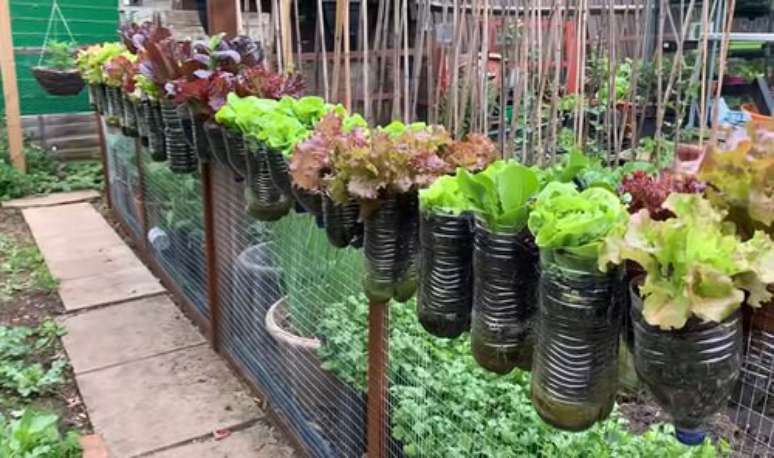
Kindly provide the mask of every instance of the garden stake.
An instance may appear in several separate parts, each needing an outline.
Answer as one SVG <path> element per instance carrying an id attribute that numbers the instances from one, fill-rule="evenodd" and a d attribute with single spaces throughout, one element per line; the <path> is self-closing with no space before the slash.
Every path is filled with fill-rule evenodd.
<path id="1" fill-rule="evenodd" d="M 387 331 L 389 327 L 389 309 L 387 303 L 369 303 L 368 324 L 368 375 L 367 436 L 367 449 L 369 458 L 382 458 L 387 456 L 387 429 L 388 419 L 386 415 L 388 408 L 388 382 L 387 373 L 389 362 L 389 335 Z"/>

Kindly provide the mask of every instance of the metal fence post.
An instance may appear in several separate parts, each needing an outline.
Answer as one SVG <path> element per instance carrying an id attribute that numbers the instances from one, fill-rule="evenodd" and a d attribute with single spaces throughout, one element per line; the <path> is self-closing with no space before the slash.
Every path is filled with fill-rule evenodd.
<path id="1" fill-rule="evenodd" d="M 142 156 L 142 145 L 140 140 L 138 137 L 135 141 L 135 157 L 137 166 L 137 170 L 139 191 L 139 201 L 140 213 L 138 216 L 140 220 L 139 222 L 142 229 L 142 234 L 139 244 L 147 250 L 148 244 L 147 235 L 149 231 L 146 204 L 146 192 L 144 170 Z"/>
<path id="2" fill-rule="evenodd" d="M 381 458 L 387 456 L 387 430 L 388 386 L 387 371 L 389 364 L 389 311 L 388 304 L 382 303 L 370 303 L 368 317 L 368 364 L 367 425 L 367 453 L 369 458 Z"/>

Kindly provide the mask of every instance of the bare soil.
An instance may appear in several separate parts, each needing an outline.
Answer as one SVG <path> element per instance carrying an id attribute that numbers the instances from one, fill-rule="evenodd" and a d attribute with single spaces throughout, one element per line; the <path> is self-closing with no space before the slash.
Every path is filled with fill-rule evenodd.
<path id="1" fill-rule="evenodd" d="M 28 407 L 57 414 L 61 420 L 61 426 L 66 430 L 74 429 L 83 434 L 90 434 L 93 430 L 80 394 L 71 367 L 65 372 L 65 381 L 51 394 L 24 399 L 0 390 L 0 412 L 6 412 L 24 407 Z M 8 297 L 0 297 L 0 326 L 22 326 L 35 327 L 49 319 L 54 319 L 66 312 L 56 291 L 47 291 L 32 288 L 14 292 Z M 0 234 L 13 240 L 15 244 L 30 245 L 34 244 L 34 240 L 19 210 L 0 208 Z M 37 355 L 41 362 L 49 361 L 56 356 L 68 357 L 59 338 L 53 346 L 44 353 Z M 15 280 L 23 279 L 32 273 L 22 271 L 14 274 Z M 0 271 L 0 285 L 8 281 L 10 276 Z M 0 252 L 0 264 L 5 261 L 6 253 Z"/>

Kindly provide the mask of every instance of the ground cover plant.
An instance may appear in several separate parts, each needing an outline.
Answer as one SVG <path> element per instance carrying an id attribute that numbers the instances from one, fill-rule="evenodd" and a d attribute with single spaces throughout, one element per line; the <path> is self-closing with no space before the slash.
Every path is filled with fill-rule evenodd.
<path id="1" fill-rule="evenodd" d="M 56 285 L 31 237 L 19 211 L 2 209 L 0 213 L 0 456 L 12 458 L 23 457 L 66 458 L 80 456 L 78 433 L 90 433 L 90 425 L 60 339 L 65 331 L 52 318 L 62 312 L 62 306 L 55 292 Z"/>
<path id="2" fill-rule="evenodd" d="M 28 143 L 24 147 L 24 154 L 27 165 L 27 173 L 22 173 L 16 170 L 11 164 L 4 130 L 0 130 L 0 201 L 36 194 L 42 194 L 89 189 L 101 189 L 102 183 L 102 170 L 99 161 L 94 160 L 67 162 L 61 162 L 54 159 L 44 150 Z"/>
<path id="3" fill-rule="evenodd" d="M 546 425 L 538 416 L 530 402 L 530 375 L 517 369 L 507 376 L 498 376 L 479 367 L 470 353 L 467 336 L 454 340 L 437 338 L 427 334 L 415 318 L 414 300 L 391 307 L 390 332 L 390 355 L 391 435 L 402 443 L 406 456 L 440 457 L 461 456 L 630 457 L 705 457 L 722 456 L 727 453 L 727 444 L 721 440 L 716 447 L 708 441 L 697 447 L 687 447 L 676 441 L 670 425 L 652 425 L 641 435 L 628 432 L 627 422 L 616 410 L 611 418 L 582 433 L 565 433 Z M 347 383 L 363 391 L 366 387 L 367 347 L 367 299 L 360 295 L 348 297 L 345 301 L 330 303 L 324 309 L 316 332 L 322 343 L 319 353 L 325 368 Z"/>

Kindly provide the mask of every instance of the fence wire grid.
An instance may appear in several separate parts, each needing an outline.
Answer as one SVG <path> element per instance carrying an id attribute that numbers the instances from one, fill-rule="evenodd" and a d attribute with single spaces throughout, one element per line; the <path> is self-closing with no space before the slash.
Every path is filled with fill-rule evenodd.
<path id="1" fill-rule="evenodd" d="M 368 339 L 368 302 L 362 293 L 361 278 L 363 263 L 362 250 L 333 248 L 313 216 L 294 211 L 276 222 L 259 222 L 245 212 L 244 185 L 227 166 L 211 162 L 215 270 L 219 316 L 214 322 L 208 301 L 202 180 L 200 174 L 172 174 L 165 162 L 154 162 L 143 152 L 136 154 L 137 142 L 108 130 L 106 162 L 113 208 L 131 236 L 146 246 L 152 262 L 170 278 L 201 317 L 217 326 L 214 332 L 218 348 L 263 395 L 309 456 L 321 457 L 360 457 L 366 452 Z M 529 404 L 529 375 L 519 371 L 501 377 L 478 368 L 471 355 L 467 334 L 453 340 L 431 337 L 417 321 L 414 299 L 406 303 L 390 303 L 385 358 L 388 362 L 388 392 L 383 427 L 387 434 L 387 456 L 455 457 L 582 456 L 593 442 L 608 443 L 621 428 L 613 419 L 582 433 L 560 433 L 543 424 Z M 730 438 L 735 456 L 772 456 L 773 423 L 770 396 L 774 366 L 774 330 L 767 314 L 761 310 L 747 319 L 748 337 L 742 373 L 726 414 L 739 427 L 740 436 Z"/>

